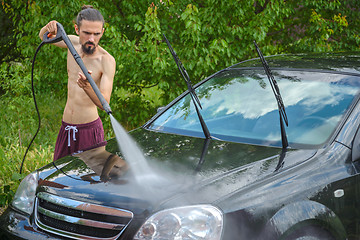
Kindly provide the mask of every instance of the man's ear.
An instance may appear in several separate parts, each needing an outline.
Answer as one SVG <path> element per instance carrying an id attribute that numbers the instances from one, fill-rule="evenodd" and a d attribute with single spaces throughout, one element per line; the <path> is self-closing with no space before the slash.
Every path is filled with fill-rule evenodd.
<path id="1" fill-rule="evenodd" d="M 74 27 L 77 34 L 79 35 L 79 28 L 76 23 L 75 25 L 74 23 Z"/>

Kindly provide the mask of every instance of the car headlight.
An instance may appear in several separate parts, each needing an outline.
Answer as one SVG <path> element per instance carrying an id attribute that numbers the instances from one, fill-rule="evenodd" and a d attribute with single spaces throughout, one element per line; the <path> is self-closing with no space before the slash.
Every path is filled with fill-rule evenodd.
<path id="1" fill-rule="evenodd" d="M 26 176 L 21 182 L 15 194 L 12 202 L 11 205 L 15 208 L 24 212 L 28 214 L 31 214 L 33 210 L 35 197 L 36 189 L 38 185 L 38 174 L 37 172 L 33 172 Z"/>
<path id="2" fill-rule="evenodd" d="M 217 240 L 221 238 L 223 226 L 223 213 L 217 208 L 210 205 L 195 205 L 193 206 L 187 206 L 163 210 L 151 216 L 141 227 L 134 237 L 135 240 L 153 240 L 157 239 L 180 240 L 184 239 L 188 240 L 195 239 Z"/>

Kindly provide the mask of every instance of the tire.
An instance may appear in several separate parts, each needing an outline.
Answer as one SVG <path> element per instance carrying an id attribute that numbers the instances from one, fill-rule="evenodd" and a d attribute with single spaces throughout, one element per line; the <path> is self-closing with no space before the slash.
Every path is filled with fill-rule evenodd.
<path id="1" fill-rule="evenodd" d="M 336 240 L 334 236 L 327 230 L 318 226 L 313 225 L 310 225 L 302 227 L 290 232 L 284 239 L 285 240 Z"/>

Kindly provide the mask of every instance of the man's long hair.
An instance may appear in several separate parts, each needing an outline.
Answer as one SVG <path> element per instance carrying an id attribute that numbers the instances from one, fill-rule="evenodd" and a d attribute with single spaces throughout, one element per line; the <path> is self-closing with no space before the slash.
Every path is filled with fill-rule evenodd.
<path id="1" fill-rule="evenodd" d="M 93 21 L 99 21 L 103 23 L 104 26 L 104 19 L 102 15 L 98 10 L 93 8 L 93 6 L 89 5 L 85 5 L 81 8 L 83 9 L 78 13 L 76 20 L 76 23 L 79 28 L 80 28 L 82 20 Z"/>

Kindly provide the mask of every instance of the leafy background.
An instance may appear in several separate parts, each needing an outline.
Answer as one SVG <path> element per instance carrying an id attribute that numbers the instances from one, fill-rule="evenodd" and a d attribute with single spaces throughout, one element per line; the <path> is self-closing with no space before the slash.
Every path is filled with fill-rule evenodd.
<path id="1" fill-rule="evenodd" d="M 38 122 L 31 91 L 31 66 L 36 48 L 41 43 L 37 32 L 49 21 L 54 19 L 61 22 L 68 34 L 74 34 L 74 20 L 82 5 L 90 4 L 99 9 L 106 21 L 105 32 L 100 44 L 116 58 L 117 68 L 110 106 L 116 119 L 128 130 L 140 126 L 155 113 L 158 107 L 165 105 L 187 88 L 181 77 L 163 38 L 163 33 L 168 38 L 187 70 L 194 84 L 207 76 L 225 67 L 250 58 L 257 57 L 253 42 L 255 40 L 265 55 L 312 52 L 357 51 L 360 44 L 359 30 L 360 4 L 359 0 L 230 0 L 226 1 L 214 0 L 199 0 L 195 1 L 183 0 L 123 0 L 89 1 L 72 0 L 66 1 L 42 0 L 0 0 L 0 99 L 2 116 L 0 120 L 0 206 L 7 205 L 12 198 L 20 179 L 30 172 L 52 160 L 52 154 L 65 102 L 67 78 L 66 65 L 66 51 L 50 45 L 42 47 L 36 59 L 34 73 L 34 87 L 41 116 L 41 129 L 26 159 L 23 174 L 18 174 L 24 152 L 36 130 Z M 101 112 L 107 139 L 114 136 L 109 118 Z"/>

